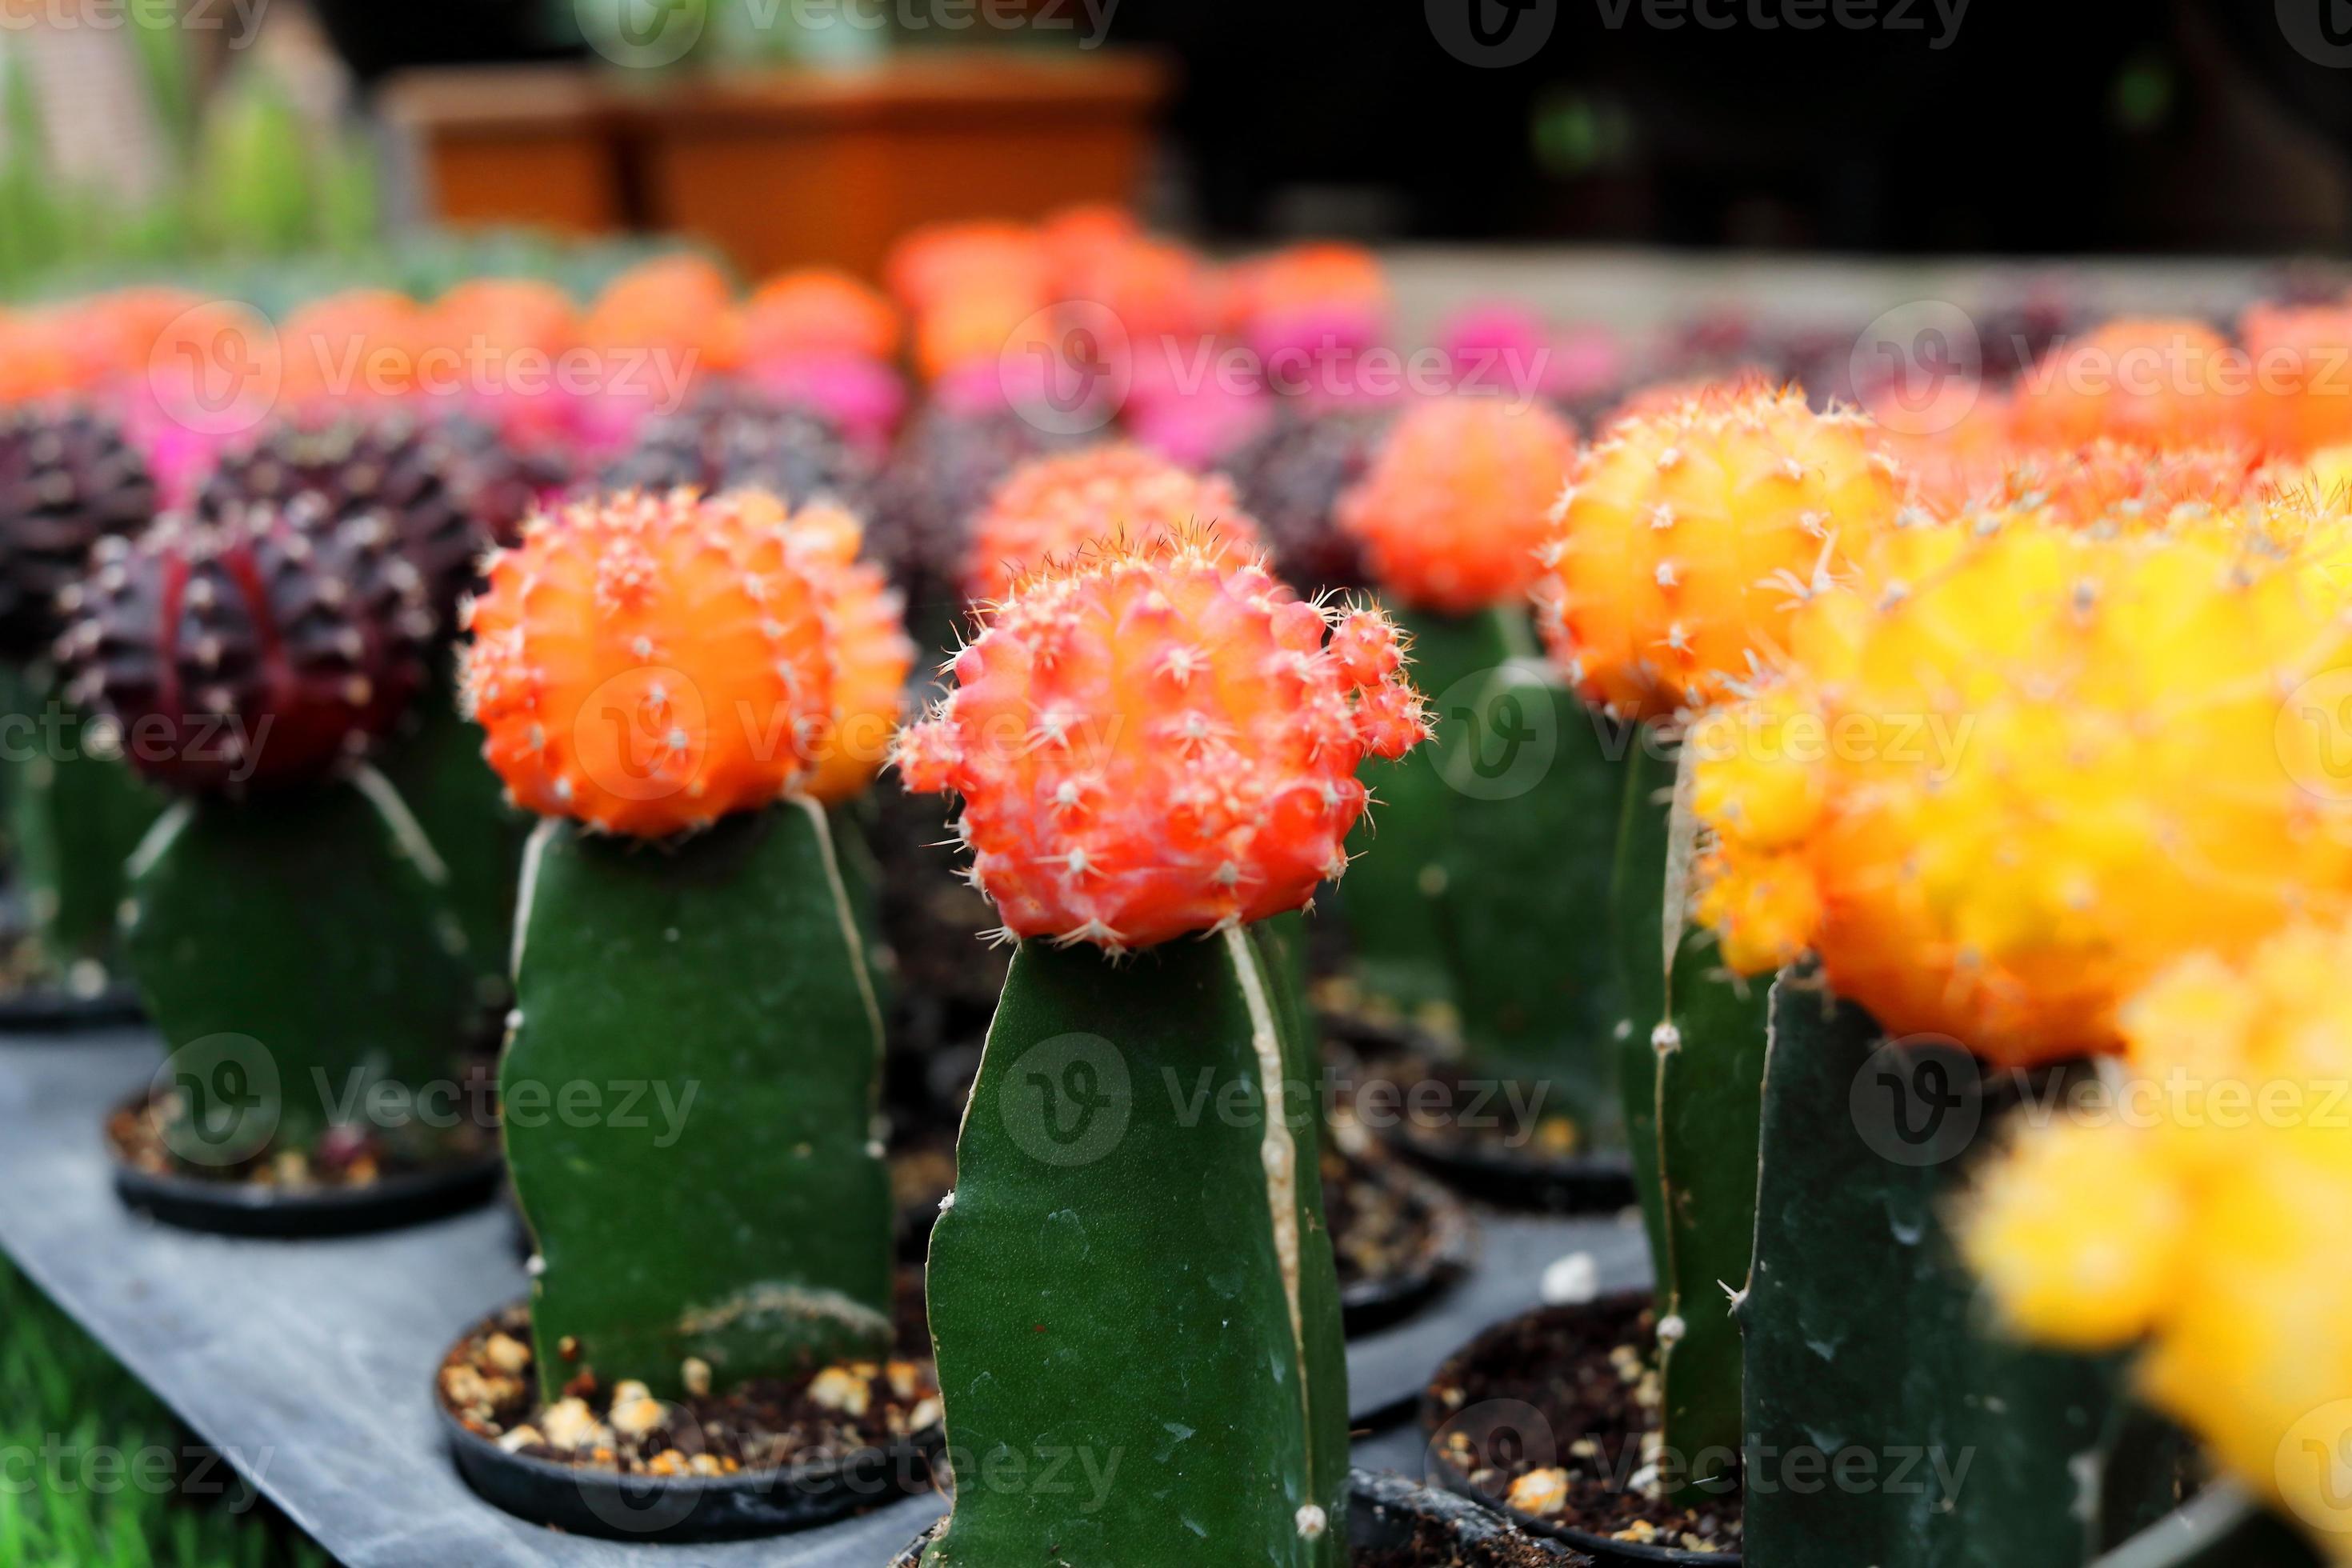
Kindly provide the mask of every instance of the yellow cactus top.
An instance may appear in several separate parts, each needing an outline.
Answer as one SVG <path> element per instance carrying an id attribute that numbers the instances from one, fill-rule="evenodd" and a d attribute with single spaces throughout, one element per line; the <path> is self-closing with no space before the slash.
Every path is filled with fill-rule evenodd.
<path id="1" fill-rule="evenodd" d="M 1713 838 L 1701 868 L 1697 916 L 1718 930 L 1728 963 L 1761 973 L 1812 948 L 1837 991 L 1869 1008 L 1892 1033 L 1944 1032 L 2000 1063 L 2039 1062 L 2115 1047 L 2115 1008 L 2166 963 L 2192 950 L 2242 953 L 2295 915 L 2352 912 L 2352 630 L 2294 559 L 2249 552 L 2221 530 L 2163 537 L 2092 534 L 2023 522 L 1987 534 L 1965 524 L 1895 530 L 1874 543 L 1867 574 L 1815 597 L 1789 626 L 1787 673 L 1695 727 L 1694 805 Z"/>
<path id="2" fill-rule="evenodd" d="M 2343 1217 L 2352 1206 L 2352 928 L 2297 924 L 2234 961 L 2202 953 L 2171 967 L 2121 1011 L 2130 1074 L 2107 1107 L 2029 1133 L 1983 1180 L 1965 1245 L 2007 1321 L 2024 1336 L 2084 1350 L 2145 1341 L 2137 1377 L 2150 1400 L 2197 1432 L 2227 1470 L 2304 1523 L 2337 1563 L 2352 1563 L 2352 1252 L 2343 1244 Z"/>
<path id="3" fill-rule="evenodd" d="M 1537 595 L 1551 651 L 1588 700 L 1617 715 L 1652 720 L 1713 702 L 1775 654 L 1793 608 L 1838 576 L 1855 543 L 1895 520 L 1904 497 L 1895 462 L 1872 442 L 1870 424 L 1857 414 L 1815 415 L 1799 393 L 1753 382 L 1706 388 L 1660 407 L 1647 403 L 1621 417 L 1578 459 L 1555 512 Z"/>

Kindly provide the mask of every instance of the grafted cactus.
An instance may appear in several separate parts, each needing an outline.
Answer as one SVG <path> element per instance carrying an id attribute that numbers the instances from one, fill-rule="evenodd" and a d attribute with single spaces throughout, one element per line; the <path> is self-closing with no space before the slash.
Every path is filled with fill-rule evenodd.
<path id="1" fill-rule="evenodd" d="M 366 744 L 394 724 L 422 678 L 429 614 L 384 564 L 383 529 L 262 508 L 217 527 L 160 522 L 135 544 L 105 551 L 80 595 L 79 617 L 63 643 L 73 658 L 73 695 L 121 728 L 136 767 L 181 798 L 144 838 L 130 866 L 127 960 L 157 1026 L 174 1047 L 232 1033 L 257 1041 L 275 1067 L 275 1088 L 255 1085 L 273 1104 L 278 1148 L 308 1148 L 361 1074 L 411 1087 L 449 1071 L 470 1037 L 475 1005 L 463 933 L 446 899 L 446 866 L 390 784 L 361 763 Z"/>
<path id="2" fill-rule="evenodd" d="M 1693 797 L 1714 838 L 1700 871 L 1700 906 L 1734 967 L 1749 972 L 1817 953 L 1819 977 L 1780 981 L 1767 1075 L 1755 1270 L 1742 1304 L 1750 1474 L 1828 1434 L 1881 1456 L 1904 1447 L 1946 1462 L 1930 1489 L 1825 1501 L 1791 1487 L 1748 1494 L 1748 1551 L 1768 1568 L 1861 1542 L 1878 1563 L 1972 1563 L 1993 1542 L 2002 1562 L 2075 1564 L 2088 1553 L 2074 1474 L 2104 1470 L 2101 1507 L 2125 1522 L 2173 1495 L 2162 1452 L 2116 1448 L 2119 1386 L 2109 1361 L 2028 1349 L 1988 1332 L 1947 1228 L 1957 1194 L 2021 1090 L 2038 1105 L 2067 1108 L 2080 1058 L 2124 1045 L 2119 1008 L 2152 973 L 2186 951 L 2243 963 L 2265 933 L 2305 911 L 2352 914 L 2351 807 L 2326 789 L 2325 742 L 2282 718 L 2280 694 L 2343 677 L 2352 642 L 2297 558 L 2256 558 L 2198 529 L 2171 539 L 1975 522 L 1888 534 L 1856 584 L 1826 592 L 1790 625 L 1789 671 L 1698 727 Z M 2179 1230 L 2124 1144 L 2096 1160 L 2109 1222 L 2095 1252 L 2102 1323 L 2075 1345 L 2127 1336 L 2172 1268 L 2142 1245 Z M 2210 1071 L 2228 1009 L 2208 998 L 2168 1007 L 2187 1058 Z M 2011 1213 L 2011 1284 L 2034 1275 L 2033 1236 Z M 2242 1382 L 2200 1368 L 2195 1382 L 2236 1388 Z"/>
<path id="3" fill-rule="evenodd" d="M 516 1012 L 502 1071 L 509 1166 L 542 1260 L 532 1295 L 543 1394 L 551 1401 L 583 1373 L 677 1396 L 697 1359 L 719 1378 L 793 1377 L 886 1352 L 891 1337 L 891 1198 L 874 1125 L 880 1092 L 881 1025 L 862 931 L 824 805 L 802 792 L 820 779 L 846 794 L 871 775 L 840 742 L 857 718 L 887 724 L 907 655 L 891 605 L 856 561 L 856 525 L 831 510 L 792 515 L 762 494 L 703 501 L 681 493 L 585 503 L 528 525 L 520 545 L 492 559 L 489 590 L 475 605 L 468 690 L 492 762 L 520 800 L 546 816 L 527 862 L 515 957 Z M 516 1109 L 576 1081 L 637 1085 L 669 1111 L 667 1126 L 640 1118 L 526 1119 Z"/>
<path id="4" fill-rule="evenodd" d="M 1664 1481 L 1671 1488 L 1719 1488 L 1741 1446 L 1741 1347 L 1729 1295 L 1747 1277 L 1756 1215 L 1757 1148 L 1765 1040 L 1764 987 L 1732 982 L 1714 935 L 1695 921 L 1693 875 L 1702 840 L 1688 777 L 1678 775 L 1679 737 L 1694 714 L 1731 689 L 1778 639 L 1794 605 L 1832 580 L 1853 545 L 1893 522 L 1900 489 L 1857 419 L 1813 415 L 1800 394 L 1733 384 L 1650 400 L 1623 413 L 1579 458 L 1554 511 L 1537 593 L 1552 653 L 1577 689 L 1611 721 L 1647 726 L 1627 747 L 1609 902 L 1624 1003 L 1615 1030 L 1618 1078 L 1657 1279 Z"/>
<path id="5" fill-rule="evenodd" d="M 145 464 L 112 423 L 85 413 L 40 414 L 0 413 L 0 693 L 7 731 L 0 736 L 0 793 L 5 793 L 9 836 L 38 948 L 39 969 L 75 989 L 89 988 L 111 961 L 124 863 L 162 805 L 121 764 L 120 735 L 61 700 L 49 656 L 51 644 L 73 605 L 90 552 L 100 540 L 131 536 L 151 522 L 156 489 Z"/>
<path id="6" fill-rule="evenodd" d="M 1399 762 L 1370 765 L 1364 778 L 1381 805 L 1377 847 L 1366 829 L 1351 847 L 1370 858 L 1345 892 L 1360 984 L 1372 1002 L 1395 1008 L 1459 1045 L 1463 1070 L 1531 1085 L 1555 1153 L 1615 1147 L 1622 1140 L 1609 1047 L 1623 1005 L 1607 936 L 1607 894 L 1628 730 L 1600 723 L 1541 660 L 1525 602 L 1547 516 L 1571 458 L 1573 433 L 1548 410 L 1466 396 L 1422 405 L 1396 423 L 1362 482 L 1341 500 L 1339 520 L 1385 594 L 1402 603 L 1416 681 L 1432 695 L 1438 744 Z"/>
<path id="7" fill-rule="evenodd" d="M 1241 508 L 1232 483 L 1222 476 L 1201 476 L 1139 447 L 1115 443 L 1033 458 L 1012 470 L 993 489 L 973 523 L 963 572 L 966 595 L 976 602 L 998 597 L 1015 586 L 1023 574 L 1095 542 L 1121 535 L 1140 543 L 1213 530 L 1216 541 L 1237 559 L 1249 557 L 1260 544 L 1256 524 Z"/>
<path id="8" fill-rule="evenodd" d="M 1280 954 L 1249 926 L 1304 905 L 1319 879 L 1345 868 L 1340 846 L 1366 802 L 1353 772 L 1366 754 L 1397 755 L 1426 733 L 1391 626 L 1373 611 L 1326 615 L 1204 542 L 1177 541 L 1128 552 L 1104 547 L 1029 579 L 956 660 L 957 689 L 901 747 L 909 787 L 960 794 L 974 878 L 1020 942 L 960 1141 L 958 1189 L 934 1233 L 928 1289 L 958 1483 L 954 1514 L 925 1561 L 942 1566 L 1066 1560 L 1212 1568 L 1242 1561 L 1332 1568 L 1345 1561 L 1348 1425 L 1344 1341 L 1335 1268 L 1321 1208 L 1314 1043 Z M 1120 1466 L 1097 1489 L 998 1484 L 1006 1458 L 1024 1468 Z"/>

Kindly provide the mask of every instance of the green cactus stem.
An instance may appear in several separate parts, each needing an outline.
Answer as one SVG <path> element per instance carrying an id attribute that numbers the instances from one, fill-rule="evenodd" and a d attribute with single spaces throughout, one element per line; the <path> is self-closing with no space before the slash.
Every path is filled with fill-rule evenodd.
<path id="1" fill-rule="evenodd" d="M 1586 1147 L 1619 1148 L 1623 1141 L 1610 1034 L 1625 1010 L 1608 932 L 1609 888 L 1629 731 L 1593 716 L 1539 657 L 1527 616 L 1515 609 L 1459 617 L 1413 613 L 1398 617 L 1411 636 L 1414 681 L 1431 696 L 1438 742 L 1394 763 L 1370 763 L 1363 777 L 1380 804 L 1377 829 L 1359 827 L 1350 853 L 1379 847 L 1349 871 L 1343 895 L 1364 992 L 1409 1014 L 1438 1012 L 1458 1027 L 1465 1065 L 1548 1088 L 1544 1112 L 1569 1116 Z"/>
<path id="2" fill-rule="evenodd" d="M 1723 972 L 1711 936 L 1693 925 L 1686 910 L 1699 837 L 1685 777 L 1652 737 L 1643 737 L 1626 771 L 1613 904 L 1629 1009 L 1618 1034 L 1627 1125 L 1633 1130 L 1637 1185 L 1652 1245 L 1659 1321 L 1663 1484 L 1684 1502 L 1721 1486 L 1742 1447 L 1742 1344 L 1731 1310 L 1733 1294 L 1748 1278 L 1756 1213 L 1759 1135 L 1766 1038 L 1766 988 L 1737 982 Z"/>
<path id="3" fill-rule="evenodd" d="M 534 819 L 508 801 L 505 786 L 482 757 L 481 732 L 457 711 L 455 676 L 445 667 L 414 704 L 393 740 L 383 747 L 378 764 L 400 793 L 448 867 L 448 899 L 465 930 L 469 950 L 481 972 L 477 982 L 486 1005 L 503 1013 L 509 987 L 507 971 L 522 852 Z"/>
<path id="4" fill-rule="evenodd" d="M 2321 1568 L 2322 1557 L 2291 1528 L 2231 1485 L 2218 1485 L 2096 1561 L 2094 1568 Z"/>
<path id="5" fill-rule="evenodd" d="M 445 865 L 390 784 L 366 769 L 352 782 L 332 782 L 240 800 L 207 795 L 173 803 L 155 823 L 129 862 L 124 955 L 153 1023 L 174 1050 L 232 1036 L 258 1043 L 275 1074 L 247 1075 L 264 1100 L 274 1096 L 275 1147 L 307 1149 L 341 1106 L 368 1104 L 358 1091 L 380 1082 L 414 1088 L 448 1079 L 476 1034 L 471 957 L 445 896 Z"/>
<path id="6" fill-rule="evenodd" d="M 10 666 L 1 676 L 0 717 L 10 728 L 0 735 L 0 768 L 19 883 L 29 910 L 42 969 L 72 987 L 114 968 L 119 913 L 125 889 L 123 866 L 163 807 L 163 798 L 136 776 L 121 759 L 119 735 L 112 725 L 98 725 L 58 700 L 45 669 Z"/>
<path id="7" fill-rule="evenodd" d="M 1976 1280 L 1958 1257 L 1946 1226 L 1975 1159 L 1998 1147 L 2011 1098 L 1941 1081 L 1958 1053 L 1938 1053 L 1937 1072 L 1913 1084 L 1880 1048 L 1885 1037 L 1866 1012 L 1832 997 L 1811 973 L 1788 971 L 1772 986 L 1753 1275 L 1737 1311 L 1744 1334 L 1748 1430 L 1745 1556 L 1760 1568 L 1807 1568 L 1822 1562 L 1866 1562 L 1890 1568 L 1951 1568 L 1998 1562 L 2005 1568 L 2076 1568 L 2091 1555 L 2094 1525 L 2083 1507 L 2084 1477 L 2100 1473 L 2120 1395 L 2120 1363 L 2025 1347 L 1990 1334 Z M 1836 1484 L 1841 1461 L 1853 1476 L 1870 1466 L 1870 1485 Z M 2143 1479 L 2169 1495 L 2168 1466 Z M 2116 1509 L 2123 1478 L 2109 1475 L 2107 1508 Z M 1982 1107 L 1982 1125 L 1944 1121 Z M 1819 1468 L 1822 1486 L 1791 1484 Z"/>
<path id="8" fill-rule="evenodd" d="M 518 1013 L 500 1072 L 509 1167 L 541 1260 L 531 1302 L 544 1395 L 591 1369 L 604 1385 L 637 1379 L 664 1399 L 681 1396 L 686 1359 L 703 1361 L 721 1384 L 807 1374 L 831 1363 L 882 1355 L 891 1340 L 893 1214 L 887 1167 L 875 1131 L 881 1085 L 881 1025 L 859 933 L 823 807 L 799 799 L 734 816 L 685 840 L 654 843 L 595 836 L 572 822 L 552 819 L 537 829 L 526 858 L 514 970 Z M 593 1085 L 596 1111 L 566 1115 L 562 1096 L 589 1094 Z"/>
<path id="9" fill-rule="evenodd" d="M 952 1518 L 924 1560 L 930 1568 L 1003 1568 L 1003 1564 L 1150 1564 L 1154 1568 L 1339 1568 L 1345 1562 L 1348 1424 L 1343 1334 L 1335 1268 L 1321 1210 L 1313 1038 L 1261 937 L 1234 930 L 1116 960 L 1089 946 L 1020 945 L 991 1032 L 960 1143 L 958 1187 L 931 1243 L 929 1302 L 958 1486 Z"/>

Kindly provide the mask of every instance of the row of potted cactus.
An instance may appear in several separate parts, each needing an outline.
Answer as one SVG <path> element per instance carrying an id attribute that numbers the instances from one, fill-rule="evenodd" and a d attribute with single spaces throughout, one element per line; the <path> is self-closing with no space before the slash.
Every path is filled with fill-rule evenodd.
<path id="1" fill-rule="evenodd" d="M 2345 1140 L 2315 1114 L 2225 1131 L 2174 1105 L 2154 1128 L 2032 1134 L 2012 1164 L 1982 1132 L 2172 1068 L 2325 1098 L 2332 1019 L 2296 983 L 2326 969 L 2347 879 L 2326 701 L 2341 668 L 2340 507 L 2258 494 L 2305 472 L 2172 445 L 2068 446 L 2027 384 L 1989 449 L 1936 452 L 1765 385 L 1728 384 L 1637 401 L 1585 447 L 1546 409 L 1457 398 L 1408 410 L 1326 514 L 1412 635 L 1368 605 L 1297 594 L 1264 567 L 1233 490 L 1119 447 L 1044 459 L 974 508 L 961 574 L 982 608 L 936 711 L 895 742 L 908 786 L 960 797 L 970 877 L 1012 943 L 925 1284 L 937 1384 L 904 1339 L 877 1115 L 892 974 L 868 959 L 880 903 L 842 807 L 879 769 L 914 653 L 848 513 L 757 491 L 602 490 L 540 516 L 478 567 L 492 523 L 403 486 L 293 479 L 314 431 L 226 466 L 199 516 L 105 548 L 64 605 L 69 697 L 120 729 L 132 762 L 179 794 L 127 860 L 129 963 L 183 1069 L 135 1122 L 213 1135 L 240 1033 L 263 1032 L 280 1079 L 261 1140 L 226 1163 L 265 1186 L 331 1163 L 423 1169 L 479 1150 L 345 1149 L 283 1079 L 429 1081 L 508 1001 L 503 1146 L 537 1247 L 531 1317 L 469 1333 L 440 1380 L 470 1475 L 520 1510 L 531 1465 L 687 1482 L 859 1445 L 920 1456 L 945 1439 L 958 1499 L 929 1561 L 1339 1562 L 1349 1536 L 1342 1312 L 1323 1204 L 1317 1017 L 1434 1070 L 1508 1076 L 1559 1107 L 1537 1152 L 1573 1159 L 1622 1142 L 1657 1268 L 1654 1300 L 1563 1307 L 1504 1346 L 1525 1384 L 1583 1373 L 1529 1362 L 1564 1347 L 1606 1364 L 1622 1395 L 1550 1466 L 1496 1452 L 1496 1357 L 1465 1356 L 1432 1390 L 1436 1471 L 1590 1550 L 1895 1563 L 2090 1561 L 2182 1500 L 2182 1447 L 2131 1405 L 2129 1389 L 2195 1428 L 2238 1480 L 2329 1540 L 2331 1276 L 2288 1188 L 2329 1193 Z M 626 1078 L 719 1089 L 663 1147 L 616 1126 L 528 1125 L 513 1110 L 550 1083 Z M 1099 1497 L 993 1485 L 982 1457 L 1079 1449 L 1150 1462 Z M 2288 1551 L 2218 1489 L 2127 1553 L 2168 1551 Z M 1328 881 L 1356 941 L 1317 994 L 1297 911 Z M 1908 1454 L 1913 1484 L 1794 1485 L 1796 1463 Z M 463 687 L 490 770 L 434 693 L 469 587 Z M 1604 1189 L 1450 1148 L 1433 1159 L 1578 1202 Z M 788 1428 L 758 1450 L 709 1443 L 712 1413 L 751 1397 Z M 1158 1086 L 1197 1079 L 1242 1113 L 1202 1120 Z M 1975 1136 L 1918 1156 L 1917 1125 L 1958 1110 Z M 366 435 L 371 475 L 436 435 Z M 2127 399 L 2094 414 L 2127 437 L 2152 414 Z M 2145 1336 L 2153 1347 L 2130 1382 L 2109 1350 Z M 772 1489 L 730 1528 L 783 1523 Z M 1545 764 L 1494 788 L 1540 735 Z"/>

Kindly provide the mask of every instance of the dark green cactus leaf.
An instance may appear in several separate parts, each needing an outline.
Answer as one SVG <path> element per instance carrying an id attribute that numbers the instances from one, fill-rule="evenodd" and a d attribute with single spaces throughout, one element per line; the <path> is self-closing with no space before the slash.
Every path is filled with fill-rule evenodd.
<path id="1" fill-rule="evenodd" d="M 378 766 L 401 794 L 448 868 L 448 898 L 465 929 L 469 949 L 481 969 L 485 999 L 502 1006 L 506 996 L 513 919 L 522 851 L 535 819 L 509 803 L 504 785 L 482 756 L 483 733 L 456 710 L 454 680 L 446 674 L 414 703 L 400 735 L 383 750 Z"/>
<path id="2" fill-rule="evenodd" d="M 124 865 L 165 804 L 121 759 L 119 735 L 58 701 L 39 671 L 12 669 L 0 705 L 0 767 L 17 874 L 46 965 L 66 978 L 78 963 L 111 964 L 125 885 Z"/>
<path id="3" fill-rule="evenodd" d="M 476 1007 L 472 961 L 444 893 L 440 860 L 385 780 L 364 773 L 359 784 L 334 783 L 241 801 L 208 796 L 174 803 L 152 828 L 128 866 L 130 902 L 122 951 L 155 1026 L 174 1049 L 220 1036 L 245 1036 L 267 1050 L 278 1084 L 277 1143 L 303 1148 L 324 1128 L 334 1107 L 361 1101 L 353 1090 L 375 1080 L 416 1087 L 448 1077 L 472 1030 Z"/>
<path id="4" fill-rule="evenodd" d="M 1748 1431 L 1745 1556 L 1761 1568 L 1859 1561 L 1894 1568 L 2078 1568 L 2088 1554 L 2083 1491 L 2120 1394 L 2118 1363 L 2023 1347 L 1990 1334 L 1975 1279 L 1958 1257 L 1946 1226 L 1973 1160 L 1999 1145 L 2000 1100 L 1955 1077 L 1969 1067 L 1956 1048 L 1880 1058 L 1883 1032 L 1864 1010 L 1832 998 L 1815 977 L 1790 971 L 1773 985 L 1754 1268 L 1738 1315 L 1745 1333 Z"/>
<path id="5" fill-rule="evenodd" d="M 1403 616 L 1413 647 L 1412 678 L 1431 700 L 1438 743 L 1367 776 L 1378 799 L 1368 842 L 1379 844 L 1342 884 L 1369 991 L 1382 992 L 1381 975 L 1437 963 L 1444 980 L 1432 987 L 1408 979 L 1399 1004 L 1441 999 L 1452 1005 L 1467 1062 L 1495 1074 L 1545 1086 L 1544 1113 L 1569 1115 L 1591 1146 L 1622 1146 L 1622 1113 L 1611 1045 L 1623 1005 L 1606 921 L 1623 765 L 1632 732 L 1592 715 L 1539 656 L 1526 615 L 1515 609 L 1466 617 Z"/>
<path id="6" fill-rule="evenodd" d="M 1654 1260 L 1667 1257 L 1664 1193 L 1658 1169 L 1655 1027 L 1664 1016 L 1668 959 L 1664 936 L 1664 892 L 1676 761 L 1646 731 L 1631 749 L 1622 779 L 1617 842 L 1611 880 L 1611 934 L 1626 1011 L 1611 1034 L 1616 1048 L 1619 1089 L 1634 1177 Z"/>
<path id="7" fill-rule="evenodd" d="M 932 1238 L 929 1300 L 957 1483 L 954 1515 L 925 1561 L 936 1568 L 1002 1568 L 1002 1564 L 1151 1564 L 1153 1568 L 1339 1568 L 1345 1563 L 1348 1421 L 1344 1344 L 1335 1269 L 1321 1208 L 1312 1044 L 1262 942 L 1234 931 L 1114 960 L 1094 949 L 1022 944 L 992 1028 L 959 1148 L 958 1188 Z"/>
<path id="8" fill-rule="evenodd" d="M 1687 777 L 1676 782 L 1664 857 L 1655 873 L 1661 889 L 1654 964 L 1664 974 L 1663 987 L 1643 981 L 1662 996 L 1660 1017 L 1643 1037 L 1652 1050 L 1657 1207 L 1665 1246 L 1655 1257 L 1660 1311 L 1661 1424 L 1668 1459 L 1661 1472 L 1670 1491 L 1707 1487 L 1734 1468 L 1743 1436 L 1741 1334 L 1731 1310 L 1735 1293 L 1748 1279 L 1754 1236 L 1769 988 L 1724 973 L 1711 935 L 1692 925 L 1685 912 L 1698 849 L 1698 826 L 1687 802 Z M 1627 948 L 1632 961 L 1643 961 L 1638 939 Z"/>
<path id="9" fill-rule="evenodd" d="M 1348 840 L 1352 865 L 1341 886 L 1357 978 L 1368 995 L 1412 1014 L 1433 1005 L 1452 1011 L 1456 1005 L 1444 910 L 1449 871 L 1444 860 L 1454 795 L 1443 777 L 1438 756 L 1457 726 L 1435 708 L 1440 695 L 1505 663 L 1516 651 L 1502 616 L 1453 616 L 1398 615 L 1410 641 L 1408 676 L 1432 704 L 1439 739 L 1394 762 L 1369 760 L 1359 773 L 1372 795 L 1373 806 Z"/>
<path id="10" fill-rule="evenodd" d="M 849 902 L 867 956 L 869 977 L 886 1018 L 891 1015 L 899 984 L 898 962 L 884 933 L 881 900 L 882 871 L 868 837 L 875 817 L 870 793 L 829 807 L 835 853 Z"/>
<path id="11" fill-rule="evenodd" d="M 606 1384 L 635 1378 L 667 1399 L 681 1393 L 686 1358 L 705 1361 L 721 1383 L 797 1374 L 885 1351 L 890 1340 L 892 1207 L 886 1165 L 874 1131 L 880 1089 L 881 1024 L 824 810 L 794 800 L 739 816 L 682 842 L 656 844 L 592 836 L 567 821 L 541 825 L 526 859 L 515 981 L 518 1016 L 500 1071 L 509 1167 L 543 1263 L 532 1294 L 538 1342 L 571 1350 L 540 1357 L 549 1396 L 586 1368 Z M 564 1113 L 567 1091 L 599 1107 L 593 1116 Z"/>
<path id="12" fill-rule="evenodd" d="M 2095 1562 L 2095 1568 L 2321 1568 L 2324 1559 L 2292 1528 L 2233 1487 L 2217 1486 Z"/>

